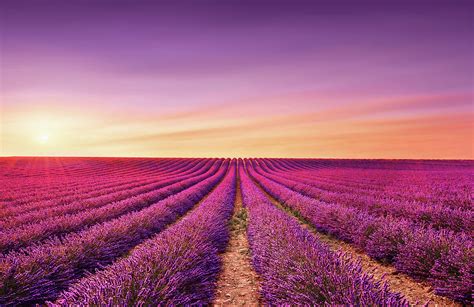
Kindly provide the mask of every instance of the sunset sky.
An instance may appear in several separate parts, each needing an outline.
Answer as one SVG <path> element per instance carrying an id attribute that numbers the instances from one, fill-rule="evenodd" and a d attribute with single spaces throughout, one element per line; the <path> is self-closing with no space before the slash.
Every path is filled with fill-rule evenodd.
<path id="1" fill-rule="evenodd" d="M 60 1 L 1 1 L 0 30 L 0 155 L 134 156 L 227 157 L 440 158 L 473 159 L 474 79 L 474 1 L 286 1 L 189 1 L 185 2 L 82 0 Z"/>

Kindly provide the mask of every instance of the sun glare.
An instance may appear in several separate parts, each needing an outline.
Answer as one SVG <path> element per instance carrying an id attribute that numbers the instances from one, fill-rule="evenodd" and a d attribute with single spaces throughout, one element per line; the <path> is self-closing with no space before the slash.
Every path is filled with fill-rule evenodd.
<path id="1" fill-rule="evenodd" d="M 43 134 L 38 137 L 38 141 L 42 144 L 46 144 L 47 143 L 49 139 L 49 135 L 45 134 Z"/>

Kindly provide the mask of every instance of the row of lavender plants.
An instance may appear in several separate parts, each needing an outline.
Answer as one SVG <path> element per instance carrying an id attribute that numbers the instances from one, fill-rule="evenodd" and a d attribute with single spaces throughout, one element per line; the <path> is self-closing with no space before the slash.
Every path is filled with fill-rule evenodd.
<path id="1" fill-rule="evenodd" d="M 331 182 L 336 183 L 341 181 L 348 186 L 362 188 L 367 187 L 385 190 L 388 188 L 394 193 L 404 193 L 404 190 L 400 191 L 400 187 L 405 187 L 409 188 L 413 183 L 417 186 L 431 186 L 446 183 L 445 180 L 453 174 L 465 174 L 467 170 L 472 169 L 472 166 L 458 161 L 451 161 L 450 166 L 435 165 L 431 165 L 425 161 L 418 162 L 419 165 L 425 165 L 421 169 L 413 165 L 408 167 L 401 162 L 395 161 L 390 162 L 373 160 L 361 164 L 361 160 L 354 160 L 346 161 L 345 165 L 339 167 L 334 161 L 322 168 L 315 168 L 310 166 L 304 165 L 298 160 L 292 159 L 285 161 L 277 159 L 266 159 L 274 164 L 291 172 L 315 176 L 325 182 Z M 361 177 L 355 176 L 347 176 L 352 170 L 360 173 L 366 175 Z M 408 181 L 403 180 L 399 182 L 400 175 L 409 177 Z M 426 172 L 434 172 L 436 176 L 425 176 Z M 464 183 L 465 176 L 461 176 L 461 183 Z M 392 167 L 384 167 L 387 163 Z M 387 183 L 395 184 L 387 187 Z"/>
<path id="2" fill-rule="evenodd" d="M 107 202 L 101 202 L 97 209 L 90 205 L 83 205 L 84 210 L 78 213 L 55 216 L 36 223 L 26 225 L 0 232 L 0 251 L 7 253 L 41 241 L 53 236 L 63 235 L 67 233 L 80 230 L 95 224 L 115 218 L 132 211 L 140 210 L 147 207 L 154 202 L 161 200 L 185 189 L 197 183 L 206 178 L 211 174 L 217 172 L 222 161 L 216 161 L 210 169 L 206 170 L 202 170 L 203 174 L 197 174 L 188 178 L 178 178 L 170 181 L 172 182 L 164 181 L 159 185 L 163 187 L 144 193 L 136 195 L 130 194 L 120 201 L 113 201 L 113 199 L 106 198 Z"/>
<path id="3" fill-rule="evenodd" d="M 380 192 L 392 198 L 404 200 L 406 199 L 429 204 L 439 204 L 453 208 L 472 209 L 472 203 L 473 175 L 472 170 L 474 165 L 456 161 L 452 161 L 446 166 L 433 164 L 429 167 L 418 168 L 408 169 L 410 168 L 399 169 L 398 163 L 392 162 L 394 169 L 376 169 L 377 162 L 372 169 L 362 169 L 358 167 L 356 162 L 354 168 L 348 168 L 338 171 L 338 169 L 332 169 L 322 172 L 322 176 L 328 177 L 332 175 L 335 183 L 344 179 L 359 182 L 364 179 L 365 186 L 370 189 L 377 188 Z M 419 163 L 425 165 L 430 165 L 425 160 Z"/>
<path id="4" fill-rule="evenodd" d="M 261 166 L 268 167 L 265 175 L 272 172 L 282 179 L 289 179 L 297 183 L 280 182 L 303 194 L 323 201 L 332 203 L 336 202 L 356 207 L 377 215 L 389 215 L 409 219 L 423 225 L 428 225 L 438 229 L 445 229 L 472 234 L 474 224 L 474 211 L 472 205 L 472 189 L 473 183 L 472 162 L 471 167 L 463 161 L 450 161 L 446 162 L 450 167 L 443 170 L 438 169 L 439 166 L 433 165 L 433 169 L 395 171 L 375 168 L 368 170 L 357 169 L 357 163 L 354 161 L 354 168 L 341 170 L 337 169 L 307 172 L 310 174 L 325 177 L 335 173 L 340 183 L 328 188 L 320 183 L 321 179 L 317 179 L 301 176 L 301 172 L 287 172 L 280 162 L 272 159 L 265 159 L 258 162 L 265 162 Z M 394 177 L 384 184 L 382 190 L 374 189 L 372 197 L 367 197 L 360 188 L 348 188 L 343 177 L 369 177 L 370 183 L 368 189 L 381 183 L 384 177 Z M 424 165 L 428 162 L 424 161 L 419 163 Z M 396 166 L 398 162 L 391 162 Z M 373 162 L 374 167 L 378 164 Z M 300 185 L 302 183 L 310 186 Z M 418 182 L 425 182 L 423 185 Z M 297 164 L 294 160 L 292 164 Z"/>
<path id="5" fill-rule="evenodd" d="M 52 189 L 61 196 L 73 193 L 77 188 L 82 189 L 88 180 L 93 184 L 100 184 L 102 180 L 116 179 L 118 182 L 123 177 L 140 174 L 144 175 L 156 173 L 157 171 L 163 172 L 172 166 L 174 167 L 190 162 L 185 160 L 178 161 L 158 160 L 154 165 L 147 168 L 143 168 L 135 163 L 124 163 L 119 160 L 115 166 L 120 171 L 120 175 L 119 179 L 116 174 L 110 172 L 110 168 L 88 168 L 87 164 L 83 163 L 83 169 L 91 171 L 92 173 L 84 176 L 75 172 L 56 176 L 35 176 L 27 177 L 21 176 L 16 168 L 14 173 L 9 176 L 9 181 L 3 187 L 1 195 L 1 200 L 10 200 L 10 203 L 17 206 L 26 203 L 48 199 Z M 64 169 L 70 169 L 70 162 L 64 165 Z M 32 169 L 31 175 L 36 174 L 38 170 Z"/>
<path id="6" fill-rule="evenodd" d="M 95 197 L 124 189 L 136 187 L 157 181 L 160 177 L 168 177 L 186 172 L 191 167 L 199 163 L 193 164 L 183 163 L 183 167 L 178 167 L 170 172 L 167 170 L 162 170 L 158 173 L 155 171 L 143 177 L 128 180 L 128 174 L 121 174 L 121 177 L 113 176 L 114 180 L 110 180 L 109 176 L 102 176 L 96 175 L 92 177 L 79 178 L 74 178 L 74 184 L 79 186 L 69 187 L 71 185 L 63 183 L 64 178 L 54 179 L 60 182 L 55 186 L 47 185 L 41 195 L 30 195 L 32 191 L 36 193 L 38 189 L 22 186 L 23 193 L 31 196 L 26 199 L 21 197 L 21 193 L 14 193 L 15 197 L 12 203 L 1 208 L 0 217 L 1 220 L 23 213 L 38 210 L 45 207 L 52 207 L 66 204 L 79 199 L 83 199 Z"/>
<path id="7" fill-rule="evenodd" d="M 53 183 L 49 182 L 44 187 L 45 192 L 42 192 L 41 197 L 28 199 L 24 202 L 18 202 L 21 197 L 20 193 L 15 193 L 15 201 L 1 210 L 0 215 L 0 219 L 3 220 L 7 217 L 14 216 L 29 211 L 38 210 L 45 206 L 49 207 L 59 205 L 76 200 L 79 198 L 84 199 L 105 194 L 110 190 L 120 190 L 120 186 L 126 187 L 140 184 L 144 182 L 164 176 L 168 177 L 171 173 L 162 169 L 145 174 L 141 173 L 137 176 L 128 175 L 112 176 L 98 174 L 88 177 L 77 177 L 69 176 L 68 179 L 62 177 L 54 178 Z M 26 186 L 21 186 L 23 193 L 27 194 L 31 190 L 36 192 L 37 188 L 30 188 Z M 188 167 L 184 167 L 174 170 L 175 174 L 186 171 Z M 74 180 L 71 182 L 66 182 L 69 180 Z"/>
<path id="8" fill-rule="evenodd" d="M 360 195 L 355 191 L 348 193 L 325 191 L 301 181 L 298 177 L 291 178 L 282 172 L 273 172 L 267 168 L 264 162 L 260 161 L 259 166 L 254 169 L 266 177 L 304 195 L 314 198 L 329 204 L 336 203 L 351 207 L 355 207 L 374 215 L 381 216 L 385 216 L 389 215 L 398 218 L 402 218 L 409 219 L 421 225 L 429 225 L 438 229 L 444 228 L 456 231 L 467 231 L 474 228 L 474 211 L 469 210 L 455 209 L 440 205 L 426 205 L 420 203 L 397 201 L 383 197 L 373 197 Z M 253 166 L 258 162 L 252 161 Z"/>
<path id="9" fill-rule="evenodd" d="M 209 168 L 212 161 L 207 161 L 207 166 L 203 168 L 201 162 L 188 169 L 184 169 L 183 172 L 170 176 L 165 176 L 148 180 L 142 180 L 142 182 L 131 186 L 129 185 L 121 186 L 110 189 L 103 189 L 105 191 L 94 197 L 88 197 L 85 195 L 72 202 L 65 202 L 61 204 L 57 203 L 53 196 L 53 201 L 46 201 L 35 206 L 35 210 L 29 210 L 25 213 L 21 213 L 0 221 L 0 229 L 4 230 L 21 226 L 21 225 L 31 223 L 37 223 L 44 219 L 62 215 L 75 213 L 85 209 L 97 208 L 110 203 L 122 200 L 167 186 L 195 176 Z"/>
<path id="10" fill-rule="evenodd" d="M 302 167 L 298 168 L 295 166 L 300 166 L 298 162 L 281 161 L 273 159 L 263 159 L 273 170 L 282 171 L 288 174 L 304 177 L 317 181 L 324 188 L 337 188 L 343 191 L 353 190 L 355 188 L 361 190 L 361 193 L 370 193 L 370 191 L 378 192 L 384 189 L 386 184 L 392 181 L 390 176 L 385 176 L 374 182 L 373 178 L 364 176 L 356 177 L 345 175 L 352 170 L 358 170 L 362 171 L 362 169 L 333 168 L 315 169 Z"/>
<path id="11" fill-rule="evenodd" d="M 363 169 L 357 168 L 357 163 L 354 163 L 354 168 L 332 168 L 318 171 L 310 170 L 293 172 L 288 170 L 281 161 L 270 159 L 262 160 L 277 171 L 281 171 L 288 175 L 306 179 L 320 188 L 340 193 L 357 191 L 357 195 L 370 195 L 380 198 L 417 203 L 446 206 L 456 209 L 471 209 L 472 175 L 469 169 L 459 170 L 455 168 L 450 170 L 398 170 L 376 169 Z"/>
<path id="12" fill-rule="evenodd" d="M 241 167 L 240 172 L 243 202 L 249 213 L 248 235 L 252 256 L 253 265 L 256 271 L 262 278 L 262 295 L 265 303 L 280 305 L 355 305 L 366 306 L 375 305 L 406 306 L 407 302 L 398 294 L 390 292 L 386 286 L 375 281 L 368 275 L 363 273 L 361 266 L 347 255 L 333 252 L 306 229 L 301 227 L 296 220 L 274 206 L 256 186 Z"/>
<path id="13" fill-rule="evenodd" d="M 49 303 L 54 306 L 89 305 L 131 306 L 138 305 L 148 306 L 165 305 L 210 304 L 213 299 L 216 280 L 221 267 L 219 253 L 224 251 L 228 241 L 229 234 L 227 226 L 234 206 L 236 180 L 235 165 L 233 165 L 223 182 L 194 210 L 187 215 L 183 219 L 166 230 L 138 246 L 125 258 L 111 265 L 104 270 L 84 278 L 64 292 L 55 303 Z"/>
<path id="14" fill-rule="evenodd" d="M 219 168 L 217 173 L 207 178 L 203 178 L 195 185 L 154 204 L 143 210 L 132 212 L 110 221 L 96 225 L 77 233 L 73 233 L 61 238 L 54 238 L 38 246 L 31 246 L 23 250 L 0 257 L 0 305 L 25 305 L 44 302 L 46 300 L 55 300 L 59 294 L 79 278 L 86 274 L 111 263 L 119 257 L 125 255 L 130 249 L 159 232 L 182 216 L 188 211 L 220 182 L 226 173 L 229 164 L 226 160 L 223 167 Z"/>
<path id="15" fill-rule="evenodd" d="M 378 260 L 394 264 L 399 271 L 407 274 L 419 280 L 428 280 L 434 287 L 436 293 L 467 303 L 472 300 L 472 284 L 474 268 L 474 244 L 470 235 L 446 230 L 437 230 L 430 227 L 421 227 L 406 219 L 396 219 L 392 217 L 375 216 L 362 211 L 335 203 L 329 204 L 307 197 L 261 175 L 249 166 L 250 173 L 263 189 L 312 225 L 319 230 L 330 234 L 340 239 L 351 243 L 366 251 L 368 255 Z"/>

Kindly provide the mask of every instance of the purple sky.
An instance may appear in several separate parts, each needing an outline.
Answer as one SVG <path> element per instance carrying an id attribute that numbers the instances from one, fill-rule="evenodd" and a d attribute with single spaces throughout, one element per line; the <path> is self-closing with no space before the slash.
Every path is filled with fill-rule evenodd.
<path id="1" fill-rule="evenodd" d="M 458 126 L 458 116 L 473 116 L 473 1 L 369 1 L 281 1 L 192 1 L 179 3 L 156 1 L 2 1 L 1 36 L 2 151 L 4 155 L 25 154 L 109 155 L 112 151 L 127 155 L 214 155 L 213 151 L 220 155 L 341 156 L 393 157 L 389 153 L 396 152 L 397 157 L 414 157 L 412 142 L 431 140 L 421 157 L 472 157 L 472 124 Z M 374 130 L 378 121 L 401 121 L 419 118 L 428 122 L 439 114 L 447 124 L 427 128 L 417 139 L 403 141 L 404 130 L 387 132 Z M 54 140 L 54 129 L 67 131 L 67 136 L 58 137 L 55 146 L 37 148 L 37 144 L 17 141 L 23 136 L 14 131 L 25 130 L 23 138 L 30 132 L 23 122 L 43 118 L 48 121 L 46 131 Z M 382 138 L 374 138 L 371 131 L 380 135 L 394 133 L 398 148 L 381 144 Z M 170 140 L 166 133 L 187 133 L 195 136 L 191 142 Z M 350 150 L 340 148 L 348 139 L 359 143 L 362 137 L 367 146 Z M 341 109 L 350 114 L 319 126 L 327 114 L 339 114 Z M 369 118 L 373 126 L 360 135 L 351 136 Z M 59 122 L 67 115 L 78 124 L 67 128 Z M 232 137 L 242 142 L 238 150 L 231 149 L 227 140 Z M 202 131 L 233 129 L 229 134 L 198 134 Z M 298 137 L 315 137 L 314 147 L 307 147 Z M 285 123 L 294 131 L 287 133 L 271 127 Z M 447 130 L 453 134 L 462 134 L 462 138 L 453 140 L 439 132 Z M 199 141 L 212 146 L 207 153 L 197 149 Z M 152 142 L 166 142 L 166 151 L 150 146 Z M 343 121 L 343 132 L 333 135 L 332 126 L 337 127 Z M 330 137 L 345 140 L 340 144 L 326 144 Z M 257 150 L 251 149 L 260 139 L 268 143 Z M 298 118 L 306 118 L 308 124 L 298 128 Z M 442 143 L 450 150 L 440 154 L 438 148 Z M 252 131 L 250 138 L 235 131 Z M 76 138 L 75 146 L 63 140 Z M 319 146 L 329 146 L 331 150 L 321 151 Z M 313 134 L 307 135 L 308 128 L 314 128 Z M 365 109 L 362 115 L 354 110 Z"/>

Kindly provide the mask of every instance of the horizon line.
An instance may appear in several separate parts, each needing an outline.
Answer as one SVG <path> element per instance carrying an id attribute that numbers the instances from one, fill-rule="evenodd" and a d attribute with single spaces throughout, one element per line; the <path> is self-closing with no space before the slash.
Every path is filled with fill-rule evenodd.
<path id="1" fill-rule="evenodd" d="M 474 162 L 474 158 L 363 158 L 329 157 L 258 157 L 240 156 L 202 157 L 157 156 L 67 156 L 69 155 L 61 156 L 38 156 L 20 155 L 4 156 L 0 155 L 0 159 L 5 158 L 85 158 L 94 158 L 111 159 L 115 158 L 122 159 L 288 159 L 301 160 L 305 159 L 324 160 L 372 160 L 395 161 L 463 161 Z"/>

